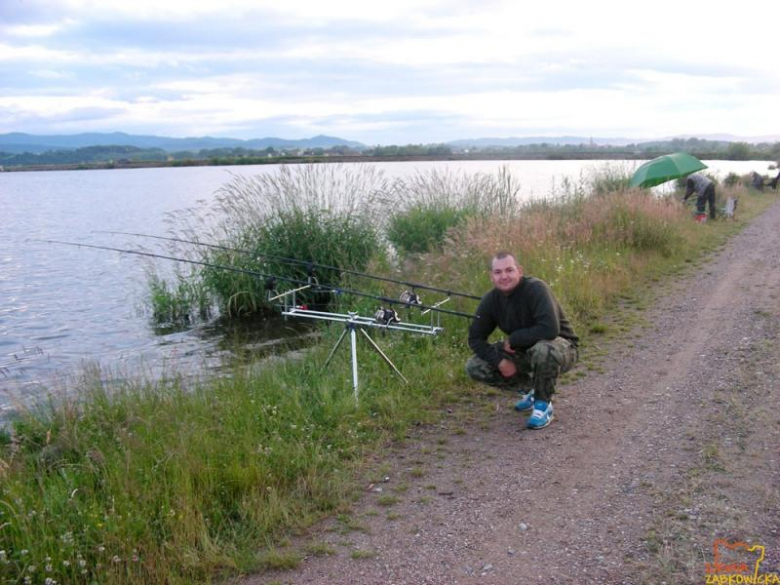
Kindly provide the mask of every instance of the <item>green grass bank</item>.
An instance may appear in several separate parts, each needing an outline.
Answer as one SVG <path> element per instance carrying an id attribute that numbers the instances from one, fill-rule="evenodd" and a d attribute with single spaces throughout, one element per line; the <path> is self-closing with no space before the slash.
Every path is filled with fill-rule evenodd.
<path id="1" fill-rule="evenodd" d="M 393 441 L 401 440 L 410 425 L 437 421 L 444 406 L 479 392 L 464 376 L 466 319 L 445 317 L 445 333 L 435 339 L 376 333 L 376 339 L 412 383 L 404 385 L 373 352 L 362 351 L 360 403 L 353 401 L 347 351 L 340 351 L 327 371 L 321 367 L 341 328 L 325 329 L 323 342 L 305 353 L 194 383 L 173 377 L 160 382 L 139 381 L 118 387 L 105 387 L 98 372 L 85 372 L 76 396 L 25 412 L 0 437 L 0 582 L 7 583 L 171 583 L 213 582 L 238 573 L 294 565 L 298 556 L 282 547 L 287 534 L 303 530 L 324 516 L 349 510 L 371 460 Z M 693 222 L 690 210 L 673 197 L 655 198 L 645 192 L 624 190 L 612 176 L 606 189 L 596 176 L 587 187 L 572 187 L 553 200 L 517 206 L 506 205 L 505 189 L 483 203 L 461 193 L 441 199 L 454 224 L 427 241 L 427 252 L 402 254 L 394 265 L 378 245 L 365 266 L 391 275 L 479 294 L 488 289 L 486 261 L 498 248 L 516 251 L 529 274 L 549 281 L 583 339 L 583 375 L 596 340 L 621 326 L 614 309 L 627 298 L 637 298 L 718 247 L 778 198 L 775 194 L 756 194 L 740 186 L 718 188 L 720 197 L 739 196 L 738 221 Z M 457 310 L 474 311 L 474 301 L 448 304 Z M 423 189 L 425 210 L 435 209 L 435 198 Z M 423 209 L 412 202 L 396 212 Z M 382 240 L 382 221 L 373 224 Z"/>

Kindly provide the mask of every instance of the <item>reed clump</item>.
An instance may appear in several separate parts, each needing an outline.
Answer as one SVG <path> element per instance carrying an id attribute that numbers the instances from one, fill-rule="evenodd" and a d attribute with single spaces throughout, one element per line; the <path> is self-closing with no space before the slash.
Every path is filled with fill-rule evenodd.
<path id="1" fill-rule="evenodd" d="M 207 319 L 210 314 L 210 308 L 207 294 L 198 278 L 186 278 L 178 271 L 172 281 L 162 278 L 155 270 L 150 268 L 147 274 L 147 283 L 149 290 L 149 301 L 152 312 L 152 321 L 157 327 L 188 326 L 193 323 L 195 315 L 202 320 Z"/>
<path id="2" fill-rule="evenodd" d="M 392 187 L 387 207 L 392 210 L 387 221 L 386 236 L 397 252 L 403 255 L 418 254 L 440 249 L 444 243 L 447 232 L 456 228 L 470 217 L 498 215 L 514 215 L 519 207 L 520 184 L 511 174 L 507 167 L 502 167 L 496 174 L 481 173 L 473 174 L 433 171 L 417 173 L 408 178 L 397 180 Z"/>
<path id="3" fill-rule="evenodd" d="M 189 318 L 205 306 L 227 318 L 269 313 L 273 308 L 265 301 L 270 283 L 263 275 L 280 277 L 279 282 L 299 286 L 309 280 L 308 262 L 334 266 L 336 270 L 318 270 L 317 279 L 337 286 L 341 277 L 339 269 L 362 270 L 373 257 L 380 253 L 379 218 L 382 198 L 389 189 L 382 173 L 372 167 L 337 165 L 295 165 L 249 177 L 236 175 L 218 192 L 213 205 L 180 212 L 171 217 L 172 235 L 181 240 L 219 245 L 223 248 L 173 243 L 169 250 L 179 256 L 208 264 L 235 268 L 244 273 L 205 266 L 184 276 L 177 275 L 178 285 L 165 289 L 159 281 L 149 280 L 154 315 L 182 314 L 185 306 L 190 305 Z M 327 302 L 327 296 L 303 292 L 298 297 L 300 301 L 316 304 Z M 279 258 L 297 259 L 298 264 L 285 262 Z M 194 289 L 199 295 L 188 295 Z"/>
<path id="4" fill-rule="evenodd" d="M 72 399 L 59 399 L 22 413 L 0 440 L 0 581 L 5 582 L 113 583 L 206 583 L 229 574 L 296 564 L 296 552 L 279 553 L 286 532 L 307 526 L 324 515 L 347 511 L 364 478 L 366 462 L 389 442 L 403 437 L 409 425 L 440 420 L 442 407 L 474 392 L 461 367 L 469 354 L 465 342 L 466 319 L 446 317 L 444 333 L 438 339 L 376 334 L 375 339 L 412 383 L 404 385 L 374 351 L 360 351 L 360 402 L 353 399 L 348 350 L 337 352 L 329 368 L 321 367 L 341 331 L 334 327 L 323 332 L 324 342 L 307 353 L 191 383 L 177 378 L 109 386 L 99 371 L 86 375 Z M 619 296 L 648 287 L 661 273 L 675 270 L 745 225 L 738 222 L 695 223 L 680 201 L 633 190 L 590 195 L 575 193 L 559 200 L 530 203 L 508 213 L 476 214 L 446 232 L 442 248 L 407 259 L 404 277 L 476 294 L 489 288 L 486 261 L 500 248 L 517 253 L 528 274 L 548 280 L 587 346 L 601 328 L 584 326 L 591 320 L 605 317 Z M 727 193 L 740 198 L 740 218 L 747 219 L 775 199 L 740 188 Z M 245 234 L 244 225 L 256 226 L 241 213 L 232 214 L 236 225 L 216 224 L 223 233 Z M 461 300 L 447 305 L 473 312 L 474 301 Z M 228 201 L 249 213 L 253 206 Z"/>

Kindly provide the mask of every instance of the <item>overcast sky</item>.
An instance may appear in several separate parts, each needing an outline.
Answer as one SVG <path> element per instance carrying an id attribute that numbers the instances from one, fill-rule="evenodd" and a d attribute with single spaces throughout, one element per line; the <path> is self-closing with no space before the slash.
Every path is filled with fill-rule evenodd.
<path id="1" fill-rule="evenodd" d="M 727 133 L 742 136 L 780 135 L 777 1 L 714 2 L 695 0 L 604 1 L 528 0 L 393 0 L 352 2 L 325 0 L 0 0 L 0 133 L 69 134 L 90 131 L 184 136 L 263 137 L 304 138 L 323 133 L 370 144 L 434 143 L 462 138 L 565 135 L 646 138 Z"/>

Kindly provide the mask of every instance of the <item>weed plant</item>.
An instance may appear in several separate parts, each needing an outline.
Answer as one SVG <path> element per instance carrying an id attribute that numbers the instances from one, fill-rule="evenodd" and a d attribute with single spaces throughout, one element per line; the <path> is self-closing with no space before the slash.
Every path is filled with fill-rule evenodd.
<path id="1" fill-rule="evenodd" d="M 222 580 L 228 574 L 296 564 L 296 553 L 276 553 L 289 531 L 300 530 L 322 516 L 346 512 L 359 487 L 367 460 L 389 442 L 402 439 L 410 425 L 438 421 L 443 406 L 469 395 L 474 387 L 467 381 L 462 366 L 469 353 L 465 341 L 468 319 L 445 318 L 446 331 L 437 339 L 370 332 L 411 383 L 405 385 L 363 341 L 359 341 L 360 402 L 352 396 L 349 348 L 341 347 L 326 370 L 322 363 L 343 329 L 325 328 L 323 343 L 305 354 L 189 384 L 175 378 L 107 387 L 99 374 L 84 379 L 76 400 L 61 399 L 21 414 L 0 444 L 0 582 L 117 583 L 186 583 Z M 657 198 L 641 191 L 625 191 L 525 205 L 512 215 L 486 214 L 470 217 L 448 234 L 446 246 L 406 262 L 405 278 L 477 293 L 488 289 L 487 261 L 498 248 L 517 253 L 528 274 L 548 280 L 587 346 L 603 327 L 597 326 L 621 296 L 646 287 L 663 272 L 676 270 L 741 228 L 742 222 L 695 223 L 689 211 L 674 197 Z M 739 197 L 741 222 L 775 200 L 740 188 L 727 193 Z M 257 224 L 236 212 L 234 226 L 220 225 L 226 236 Z M 473 311 L 474 301 L 459 300 L 447 306 Z"/>

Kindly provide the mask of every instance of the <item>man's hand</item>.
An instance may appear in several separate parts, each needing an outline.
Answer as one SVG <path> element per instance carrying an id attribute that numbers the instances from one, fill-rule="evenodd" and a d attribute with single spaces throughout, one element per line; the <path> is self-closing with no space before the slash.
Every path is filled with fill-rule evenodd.
<path id="1" fill-rule="evenodd" d="M 504 351 L 507 353 L 511 354 L 515 354 L 515 350 L 510 346 L 509 340 L 505 340 L 503 346 Z"/>
<path id="2" fill-rule="evenodd" d="M 498 368 L 500 372 L 505 378 L 509 378 L 517 374 L 517 368 L 515 364 L 511 361 L 507 359 L 503 359 L 498 365 Z"/>

